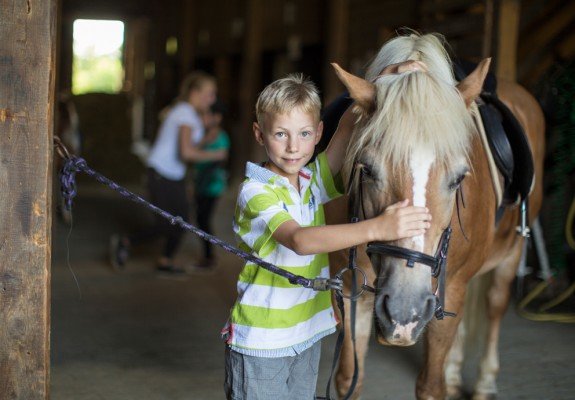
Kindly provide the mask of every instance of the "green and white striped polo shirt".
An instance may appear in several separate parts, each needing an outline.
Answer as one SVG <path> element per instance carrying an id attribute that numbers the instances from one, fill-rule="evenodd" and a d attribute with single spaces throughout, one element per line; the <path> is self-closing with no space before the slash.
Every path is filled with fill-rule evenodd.
<path id="1" fill-rule="evenodd" d="M 272 234 L 282 223 L 293 219 L 302 226 L 318 226 L 326 224 L 322 205 L 340 195 L 330 170 L 325 153 L 320 153 L 316 159 L 299 172 L 300 192 L 289 183 L 288 179 L 254 163 L 248 163 L 246 169 L 246 179 L 240 187 L 234 218 L 234 230 L 237 236 L 240 248 L 290 272 L 309 278 L 320 276 L 329 277 L 328 254 L 301 256 L 273 240 Z M 240 273 L 237 287 L 239 296 L 231 311 L 230 318 L 223 331 L 227 343 L 235 350 L 244 354 L 265 357 L 279 357 L 295 355 L 308 348 L 323 337 L 335 331 L 336 321 L 331 303 L 331 293 L 327 291 L 320 292 L 290 284 L 287 280 L 248 261 Z"/>

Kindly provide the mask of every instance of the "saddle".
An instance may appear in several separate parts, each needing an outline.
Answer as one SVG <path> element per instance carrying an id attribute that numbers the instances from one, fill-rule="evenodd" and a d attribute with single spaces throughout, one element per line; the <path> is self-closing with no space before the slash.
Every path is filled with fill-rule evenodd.
<path id="1" fill-rule="evenodd" d="M 534 174 L 534 164 L 530 146 L 524 131 L 516 118 L 511 111 L 496 95 L 497 81 L 494 73 L 488 73 L 484 83 L 483 89 L 477 104 L 491 154 L 499 172 L 503 175 L 504 183 L 502 197 L 499 206 L 505 206 L 512 205 L 527 199 L 533 186 Z M 476 64 L 466 62 L 458 60 L 453 65 L 456 78 L 459 82 L 475 69 Z"/>

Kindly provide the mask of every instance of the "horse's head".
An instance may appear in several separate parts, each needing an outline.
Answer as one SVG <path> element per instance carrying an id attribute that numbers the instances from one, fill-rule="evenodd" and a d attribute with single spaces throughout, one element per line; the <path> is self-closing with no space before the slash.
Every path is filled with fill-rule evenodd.
<path id="1" fill-rule="evenodd" d="M 476 71 L 456 86 L 447 54 L 438 39 L 431 35 L 398 37 L 386 44 L 368 70 L 366 80 L 353 76 L 336 66 L 336 71 L 354 99 L 359 116 L 346 160 L 346 174 L 352 177 L 349 190 L 352 210 L 361 218 L 370 218 L 380 214 L 387 206 L 404 199 L 409 199 L 413 205 L 428 207 L 432 215 L 431 226 L 425 235 L 399 240 L 391 245 L 434 256 L 444 230 L 450 226 L 458 189 L 462 181 L 471 171 L 468 154 L 474 127 L 468 107 L 479 93 L 489 65 L 489 60 L 482 62 Z M 436 290 L 437 283 L 431 275 L 429 266 L 418 262 L 408 269 L 406 260 L 386 253 L 372 252 L 369 257 L 376 274 L 375 324 L 380 343 L 405 346 L 414 344 L 425 326 L 434 315 L 437 303 Z M 410 59 L 421 61 L 427 65 L 428 71 L 416 71 L 378 76 L 385 66 Z"/>

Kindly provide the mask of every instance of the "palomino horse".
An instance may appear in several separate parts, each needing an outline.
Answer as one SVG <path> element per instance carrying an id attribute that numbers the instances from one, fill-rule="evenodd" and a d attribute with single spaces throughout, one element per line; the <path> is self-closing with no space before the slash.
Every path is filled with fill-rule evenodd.
<path id="1" fill-rule="evenodd" d="M 473 103 L 480 93 L 491 60 L 484 60 L 473 73 L 457 85 L 448 56 L 438 36 L 413 34 L 395 38 L 385 44 L 369 67 L 365 80 L 354 76 L 336 66 L 336 71 L 353 98 L 358 116 L 346 161 L 347 176 L 360 170 L 351 183 L 348 209 L 345 199 L 327 206 L 328 223 L 349 222 L 349 214 L 356 213 L 361 218 L 370 218 L 380 213 L 389 205 L 403 199 L 410 199 L 413 204 L 428 207 L 432 215 L 431 227 L 424 236 L 397 241 L 391 245 L 433 256 L 437 251 L 444 231 L 450 226 L 453 230 L 447 264 L 444 310 L 456 313 L 455 317 L 435 319 L 437 279 L 430 274 L 430 267 L 417 261 L 408 268 L 405 259 L 383 252 L 366 252 L 359 249 L 358 265 L 367 273 L 376 290 L 375 295 L 365 294 L 358 300 L 356 326 L 357 347 L 360 367 L 358 385 L 354 396 L 360 396 L 364 362 L 373 320 L 377 339 L 383 345 L 412 346 L 424 332 L 425 359 L 416 383 L 416 398 L 421 399 L 441 399 L 457 395 L 461 389 L 462 347 L 454 344 L 462 314 L 467 286 L 472 277 L 492 270 L 490 288 L 485 292 L 488 321 L 479 322 L 488 325 L 486 344 L 473 399 L 484 399 L 495 395 L 499 361 L 497 347 L 500 323 L 509 301 L 510 287 L 518 265 L 524 239 L 515 232 L 520 216 L 519 207 L 508 207 L 496 226 L 496 195 L 484 146 L 472 119 Z M 542 198 L 542 164 L 544 148 L 544 124 L 542 112 L 533 97 L 515 83 L 498 82 L 498 97 L 510 108 L 526 132 L 533 154 L 535 166 L 535 179 L 529 201 L 529 217 L 534 218 L 539 210 Z M 346 392 L 353 376 L 353 351 L 348 331 L 336 379 L 339 395 Z M 419 60 L 426 64 L 428 70 L 378 76 L 385 66 L 406 60 Z M 330 255 L 333 272 L 347 263 L 347 253 L 341 252 Z M 458 199 L 465 192 L 464 206 Z"/>

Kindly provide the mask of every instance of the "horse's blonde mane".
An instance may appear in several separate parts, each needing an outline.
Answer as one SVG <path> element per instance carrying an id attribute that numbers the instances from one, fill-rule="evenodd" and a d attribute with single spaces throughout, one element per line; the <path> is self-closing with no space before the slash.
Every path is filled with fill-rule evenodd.
<path id="1" fill-rule="evenodd" d="M 376 89 L 376 105 L 374 114 L 359 121 L 346 157 L 347 171 L 367 147 L 376 149 L 377 159 L 386 165 L 389 161 L 393 167 L 409 163 L 410 155 L 419 149 L 430 152 L 447 167 L 467 156 L 471 135 L 475 128 L 470 115 L 456 87 L 449 57 L 439 37 L 431 34 L 423 35 L 412 34 L 398 37 L 385 44 L 367 70 L 366 79 L 375 83 Z M 411 72 L 378 76 L 381 71 L 388 65 L 401 62 L 406 60 L 416 60 L 424 62 L 428 68 L 428 72 Z"/>

